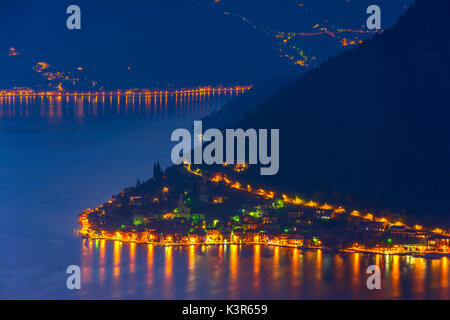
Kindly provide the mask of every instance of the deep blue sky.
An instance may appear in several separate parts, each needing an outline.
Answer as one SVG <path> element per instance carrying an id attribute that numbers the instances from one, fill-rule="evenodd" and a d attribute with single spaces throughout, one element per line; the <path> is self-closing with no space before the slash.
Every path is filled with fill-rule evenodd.
<path id="1" fill-rule="evenodd" d="M 16 74 L 16 69 L 9 69 L 11 62 L 18 63 L 29 69 L 38 61 L 44 61 L 50 64 L 53 70 L 72 70 L 81 65 L 89 76 L 107 88 L 146 87 L 162 86 L 169 84 L 177 87 L 211 84 L 251 84 L 275 74 L 298 72 L 303 69 L 280 57 L 276 40 L 264 31 L 271 30 L 287 32 L 313 32 L 313 25 L 347 28 L 361 28 L 366 18 L 365 10 L 369 4 L 379 4 L 382 8 L 383 27 L 390 26 L 413 0 L 299 0 L 295 1 L 255 0 L 222 0 L 216 3 L 212 0 L 129 0 L 125 1 L 103 0 L 50 1 L 0 0 L 0 32 L 1 39 L 0 54 L 0 87 L 8 87 Z M 326 36 L 301 39 L 295 44 L 309 56 L 315 56 L 320 60 L 344 50 L 337 41 Z M 72 4 L 80 5 L 82 12 L 82 31 L 69 31 L 66 27 L 66 8 Z M 15 47 L 22 55 L 12 58 L 6 56 L 9 47 Z M 243 21 L 244 16 L 250 23 Z"/>

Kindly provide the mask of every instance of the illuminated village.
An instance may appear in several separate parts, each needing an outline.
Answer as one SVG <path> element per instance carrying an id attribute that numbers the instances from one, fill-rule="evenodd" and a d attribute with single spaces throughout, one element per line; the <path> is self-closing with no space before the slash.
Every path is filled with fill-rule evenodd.
<path id="1" fill-rule="evenodd" d="M 314 250 L 402 255 L 411 255 L 416 257 L 437 258 L 450 255 L 450 233 L 438 228 L 429 228 L 419 225 L 409 226 L 390 217 L 378 217 L 371 213 L 354 210 L 347 210 L 343 207 L 303 200 L 297 196 L 292 196 L 243 183 L 238 177 L 249 167 L 245 164 L 215 166 L 213 171 L 206 171 L 187 164 L 169 167 L 164 173 L 158 164 L 154 165 L 154 177 L 145 182 L 137 181 L 136 186 L 126 189 L 98 208 L 85 210 L 78 218 L 81 229 L 77 231 L 81 236 L 90 239 L 102 239 L 125 242 L 146 243 L 165 245 L 224 245 L 231 244 L 250 245 L 254 244 L 276 246 L 292 247 L 304 250 Z"/>

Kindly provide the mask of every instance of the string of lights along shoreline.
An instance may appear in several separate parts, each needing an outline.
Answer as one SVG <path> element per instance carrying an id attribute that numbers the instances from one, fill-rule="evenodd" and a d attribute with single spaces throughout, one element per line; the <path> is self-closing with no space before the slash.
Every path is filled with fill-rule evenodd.
<path id="1" fill-rule="evenodd" d="M 205 116 L 229 100 L 242 94 L 251 88 L 250 86 L 221 87 L 202 87 L 186 89 L 160 90 L 138 89 L 107 91 L 83 92 L 48 91 L 44 92 L 35 92 L 30 89 L 16 88 L 12 90 L 6 90 L 0 91 L 0 117 L 22 117 L 37 116 L 47 118 L 59 118 L 72 115 L 77 118 L 92 117 L 103 115 L 114 115 L 119 116 L 123 115 L 160 116 Z"/>
<path id="2" fill-rule="evenodd" d="M 79 96 L 94 96 L 113 95 L 111 96 L 120 95 L 158 95 L 168 95 L 199 94 L 218 94 L 232 92 L 238 92 L 242 93 L 252 88 L 252 86 L 216 87 L 209 87 L 173 89 L 167 89 L 163 90 L 159 89 L 135 89 L 107 91 L 72 92 L 58 91 L 49 91 L 35 92 L 34 90 L 27 88 L 17 88 L 10 90 L 0 90 L 0 97 L 40 96 L 42 97 L 46 96 L 51 97 L 66 96 L 70 96 L 74 97 Z"/>

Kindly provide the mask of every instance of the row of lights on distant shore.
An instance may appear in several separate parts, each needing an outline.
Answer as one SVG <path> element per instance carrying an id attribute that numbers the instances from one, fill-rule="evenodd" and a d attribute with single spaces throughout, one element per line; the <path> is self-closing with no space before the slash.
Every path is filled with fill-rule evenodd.
<path id="1" fill-rule="evenodd" d="M 116 91 L 104 92 L 105 91 L 97 92 L 60 92 L 56 91 L 42 92 L 36 93 L 31 90 L 4 91 L 0 91 L 0 97 L 30 96 L 78 96 L 76 95 L 84 96 L 88 96 L 92 95 L 96 96 L 101 95 L 152 95 L 187 94 L 198 94 L 211 93 L 231 92 L 238 91 L 243 92 L 251 89 L 251 86 L 235 86 L 237 87 L 225 88 L 209 88 L 187 89 L 176 90 L 172 91 L 168 90 L 142 91 L 138 91 L 130 90 L 125 92 L 121 90 Z"/>

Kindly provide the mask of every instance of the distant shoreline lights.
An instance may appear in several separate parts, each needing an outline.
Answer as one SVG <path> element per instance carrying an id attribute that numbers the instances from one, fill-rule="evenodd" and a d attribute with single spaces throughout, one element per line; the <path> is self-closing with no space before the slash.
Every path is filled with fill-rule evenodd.
<path id="1" fill-rule="evenodd" d="M 197 94 L 219 94 L 231 92 L 240 92 L 242 93 L 252 88 L 252 86 L 241 86 L 227 87 L 219 86 L 215 87 L 209 86 L 204 87 L 171 89 L 134 89 L 122 90 L 122 89 L 110 91 L 77 91 L 73 92 L 53 90 L 55 91 L 45 91 L 37 92 L 30 88 L 24 87 L 18 87 L 8 90 L 0 90 L 0 97 L 31 97 L 36 96 L 43 97 L 50 96 L 48 97 L 69 96 L 100 96 L 143 95 L 164 95 Z"/>

